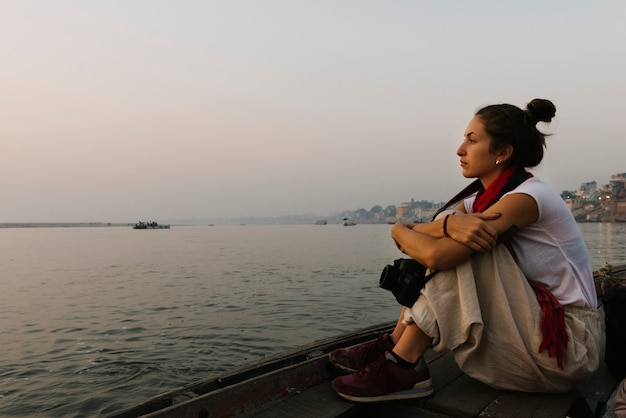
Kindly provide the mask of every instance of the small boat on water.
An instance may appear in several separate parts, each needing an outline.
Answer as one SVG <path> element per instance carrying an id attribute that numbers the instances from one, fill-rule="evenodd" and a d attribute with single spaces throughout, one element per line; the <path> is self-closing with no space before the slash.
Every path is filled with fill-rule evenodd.
<path id="1" fill-rule="evenodd" d="M 315 221 L 315 225 L 327 225 L 327 220 L 325 219 L 321 219 L 323 220 L 319 220 Z"/>
<path id="2" fill-rule="evenodd" d="M 165 225 L 159 224 L 156 222 L 142 222 L 140 221 L 133 226 L 133 229 L 170 229 L 170 225 L 169 224 Z"/>
<path id="3" fill-rule="evenodd" d="M 353 226 L 357 224 L 351 219 L 347 217 L 343 218 L 343 226 Z"/>
<path id="4" fill-rule="evenodd" d="M 471 378 L 460 371 L 451 352 L 439 353 L 429 350 L 424 357 L 429 366 L 433 379 L 434 394 L 427 398 L 405 401 L 359 404 L 346 401 L 334 393 L 330 381 L 340 373 L 330 364 L 328 354 L 337 348 L 362 344 L 375 339 L 381 332 L 391 332 L 395 325 L 393 321 L 318 341 L 235 369 L 157 396 L 147 401 L 107 415 L 108 418 L 150 417 L 158 418 L 207 417 L 215 418 L 238 417 L 259 417 L 266 418 L 296 416 L 300 418 L 357 417 L 437 417 L 441 418 L 466 417 L 532 417 L 539 418 L 570 417 L 602 417 L 612 394 L 619 382 L 608 370 L 605 362 L 601 360 L 599 368 L 593 377 L 566 394 L 529 393 L 496 390 Z M 612 268 L 613 276 L 622 278 L 626 273 L 626 264 Z M 604 345 L 600 357 L 604 360 Z"/>

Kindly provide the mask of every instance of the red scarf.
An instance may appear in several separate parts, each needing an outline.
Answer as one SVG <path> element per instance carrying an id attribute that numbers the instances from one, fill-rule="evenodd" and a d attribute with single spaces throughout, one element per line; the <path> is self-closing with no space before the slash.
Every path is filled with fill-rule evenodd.
<path id="1" fill-rule="evenodd" d="M 535 293 L 542 310 L 542 320 L 541 325 L 542 337 L 542 341 L 538 351 L 540 353 L 546 348 L 550 357 L 556 356 L 558 367 L 563 370 L 563 355 L 569 339 L 565 325 L 565 320 L 563 307 L 555 297 L 543 284 L 528 280 Z"/>
<path id="2" fill-rule="evenodd" d="M 472 211 L 476 213 L 482 212 L 492 205 L 498 200 L 500 192 L 505 186 L 517 168 L 513 166 L 506 169 L 485 189 L 481 189 L 477 194 Z M 530 178 L 532 174 L 528 173 Z"/>
<path id="3" fill-rule="evenodd" d="M 558 367 L 563 370 L 563 357 L 569 338 L 566 330 L 563 307 L 551 292 L 542 284 L 528 280 L 535 293 L 542 311 L 542 320 L 541 325 L 542 337 L 542 341 L 538 351 L 541 353 L 546 348 L 550 357 L 556 356 Z M 505 169 L 486 189 L 481 189 L 477 194 L 472 210 L 474 213 L 482 212 L 495 203 L 500 197 L 500 193 L 516 170 L 516 166 Z M 518 261 L 516 255 L 510 242 L 505 243 L 516 262 Z M 532 177 L 532 173 L 528 173 L 528 178 Z"/>

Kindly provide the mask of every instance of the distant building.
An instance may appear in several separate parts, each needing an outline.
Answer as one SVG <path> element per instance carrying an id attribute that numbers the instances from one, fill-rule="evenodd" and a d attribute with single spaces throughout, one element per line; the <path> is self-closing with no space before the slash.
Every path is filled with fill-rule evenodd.
<path id="1" fill-rule="evenodd" d="M 611 176 L 609 183 L 599 187 L 597 182 L 593 181 L 581 183 L 579 188 L 574 191 L 563 190 L 560 195 L 567 205 L 577 221 L 582 222 L 626 222 L 626 173 L 619 173 Z M 437 209 L 442 206 L 443 202 L 435 203 L 431 201 L 422 200 L 417 202 L 412 198 L 410 202 L 402 202 L 397 207 L 391 206 L 383 219 L 387 219 L 388 224 L 390 221 L 409 220 L 416 222 L 426 222 L 430 220 Z M 395 218 L 391 217 L 395 211 Z"/>
<path id="2" fill-rule="evenodd" d="M 592 181 L 590 182 L 582 183 L 580 187 L 576 192 L 576 195 L 580 198 L 584 200 L 596 200 L 600 193 L 596 181 Z"/>
<path id="3" fill-rule="evenodd" d="M 608 186 L 609 191 L 613 199 L 626 199 L 626 190 L 625 186 L 626 182 L 626 173 L 621 173 L 610 176 L 612 177 Z"/>
<path id="4" fill-rule="evenodd" d="M 408 202 L 401 202 L 396 208 L 396 219 L 400 219 L 408 217 L 410 209 L 410 206 Z"/>

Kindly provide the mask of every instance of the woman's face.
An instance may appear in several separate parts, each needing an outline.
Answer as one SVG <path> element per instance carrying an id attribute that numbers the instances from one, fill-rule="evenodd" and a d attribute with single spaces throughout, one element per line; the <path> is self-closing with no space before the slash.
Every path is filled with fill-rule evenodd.
<path id="1" fill-rule="evenodd" d="M 461 145 L 457 150 L 457 154 L 460 158 L 460 162 L 463 176 L 467 178 L 479 178 L 485 187 L 493 181 L 502 170 L 501 166 L 495 163 L 498 159 L 496 154 L 491 152 L 490 148 L 491 142 L 491 137 L 486 133 L 483 122 L 479 116 L 475 116 L 470 121 L 465 131 L 464 139 Z"/>

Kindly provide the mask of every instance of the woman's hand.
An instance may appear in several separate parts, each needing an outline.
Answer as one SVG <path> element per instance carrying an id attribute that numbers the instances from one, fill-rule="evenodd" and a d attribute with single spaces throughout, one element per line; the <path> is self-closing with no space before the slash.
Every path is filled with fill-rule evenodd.
<path id="1" fill-rule="evenodd" d="M 396 246 L 401 252 L 406 253 L 402 246 L 400 242 L 401 241 L 401 237 L 404 232 L 408 230 L 412 230 L 414 225 L 410 224 L 395 223 L 391 230 L 391 236 Z"/>
<path id="2" fill-rule="evenodd" d="M 499 213 L 473 213 L 471 214 L 457 214 L 447 216 L 446 231 L 449 237 L 460 243 L 465 245 L 475 251 L 484 252 L 491 250 L 495 247 L 498 236 L 498 231 L 486 221 L 496 219 L 502 215 Z"/>

